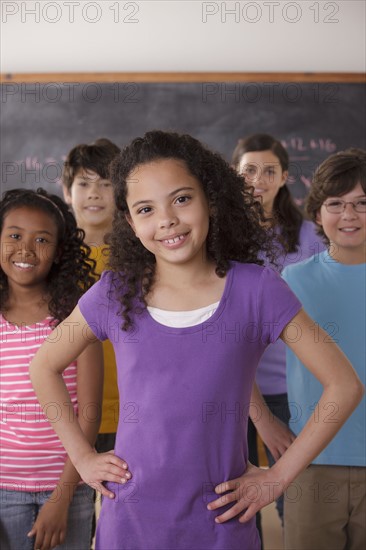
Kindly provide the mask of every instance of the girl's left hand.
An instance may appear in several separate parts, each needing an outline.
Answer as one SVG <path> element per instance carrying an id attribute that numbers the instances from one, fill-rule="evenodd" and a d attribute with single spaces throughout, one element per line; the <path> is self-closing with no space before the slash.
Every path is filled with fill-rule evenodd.
<path id="1" fill-rule="evenodd" d="M 290 429 L 288 426 L 273 414 L 270 422 L 255 424 L 258 433 L 272 455 L 275 461 L 279 459 L 296 438 L 295 434 Z"/>
<path id="2" fill-rule="evenodd" d="M 223 496 L 209 503 L 207 507 L 210 510 L 215 510 L 231 503 L 235 503 L 231 508 L 215 518 L 215 522 L 222 523 L 227 521 L 237 516 L 245 511 L 239 518 L 239 522 L 243 523 L 251 519 L 259 510 L 279 497 L 284 489 L 279 482 L 273 479 L 272 469 L 262 469 L 248 463 L 246 472 L 238 478 L 224 482 L 216 486 L 215 492 Z"/>
<path id="3" fill-rule="evenodd" d="M 64 542 L 66 536 L 68 512 L 69 506 L 67 502 L 63 500 L 59 500 L 59 502 L 52 501 L 51 497 L 42 507 L 40 510 L 36 520 L 27 536 L 30 537 L 35 537 L 35 541 L 34 550 L 51 550 Z"/>

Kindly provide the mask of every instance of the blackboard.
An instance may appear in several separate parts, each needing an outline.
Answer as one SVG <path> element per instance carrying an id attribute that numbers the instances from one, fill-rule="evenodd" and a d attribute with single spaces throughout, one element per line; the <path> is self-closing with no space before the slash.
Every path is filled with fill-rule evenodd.
<path id="1" fill-rule="evenodd" d="M 79 143 L 88 143 L 100 137 L 107 137 L 121 146 L 150 129 L 162 129 L 190 133 L 221 154 L 229 161 L 238 138 L 257 132 L 267 132 L 281 140 L 288 150 L 291 162 L 289 184 L 296 201 L 301 206 L 311 181 L 312 174 L 316 166 L 332 153 L 352 146 L 366 148 L 366 89 L 362 82 L 295 82 L 289 79 L 285 81 L 217 81 L 194 82 L 78 81 L 75 77 L 74 81 L 3 82 L 1 86 L 2 136 L 1 154 L 2 176 L 2 191 L 16 187 L 34 188 L 40 185 L 60 195 L 60 177 L 64 159 L 70 148 Z"/>

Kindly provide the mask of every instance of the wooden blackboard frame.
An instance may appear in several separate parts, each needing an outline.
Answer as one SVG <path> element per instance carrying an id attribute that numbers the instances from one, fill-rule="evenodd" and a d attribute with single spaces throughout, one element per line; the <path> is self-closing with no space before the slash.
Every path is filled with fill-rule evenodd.
<path id="1" fill-rule="evenodd" d="M 295 198 L 301 206 L 315 167 L 331 153 L 351 146 L 365 147 L 366 74 L 357 73 L 241 73 L 237 72 L 155 73 L 140 72 L 66 73 L 26 73 L 2 74 L 2 125 L 7 137 L 2 146 L 2 166 L 6 167 L 2 186 L 11 187 L 42 185 L 53 190 L 59 184 L 61 167 L 71 143 L 89 143 L 97 136 L 107 137 L 122 146 L 135 137 L 155 128 L 189 133 L 229 160 L 238 138 L 260 130 L 278 136 L 289 151 L 291 166 L 289 181 Z"/>
<path id="2" fill-rule="evenodd" d="M 326 73 L 288 73 L 284 72 L 268 73 L 224 72 L 158 72 L 154 73 L 144 72 L 100 72 L 96 73 L 0 73 L 0 83 L 29 83 L 62 82 L 132 82 L 140 83 L 147 82 L 173 83 L 206 82 L 313 82 L 366 83 L 366 73 L 336 73 L 332 72 Z"/>

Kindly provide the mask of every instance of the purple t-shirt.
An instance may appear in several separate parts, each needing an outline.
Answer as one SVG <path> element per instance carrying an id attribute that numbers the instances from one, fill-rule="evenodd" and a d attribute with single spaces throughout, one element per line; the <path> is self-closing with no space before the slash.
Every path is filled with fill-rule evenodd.
<path id="1" fill-rule="evenodd" d="M 258 366 L 256 381 L 263 395 L 275 395 L 287 393 L 286 372 L 286 346 L 280 338 L 275 344 L 269 346 L 264 353 Z M 325 250 L 325 245 L 321 238 L 316 232 L 315 226 L 312 222 L 304 220 L 302 224 L 299 236 L 299 245 L 297 251 L 292 253 L 282 254 L 278 259 L 278 269 L 281 273 L 286 266 L 294 264 L 304 260 Z"/>
<path id="2" fill-rule="evenodd" d="M 96 548 L 100 550 L 193 550 L 256 550 L 261 547 L 254 520 L 242 525 L 237 518 L 223 524 L 215 524 L 214 519 L 220 512 L 207 511 L 207 503 L 215 499 L 214 487 L 219 483 L 242 475 L 246 468 L 248 453 L 246 435 L 249 403 L 257 364 L 266 346 L 277 339 L 283 328 L 301 308 L 301 304 L 277 273 L 270 268 L 233 262 L 227 274 L 224 291 L 217 310 L 208 321 L 192 327 L 174 328 L 163 325 L 154 320 L 145 308 L 142 313 L 134 315 L 135 327 L 126 333 L 120 329 L 122 319 L 117 314 L 121 305 L 115 299 L 114 273 L 108 272 L 78 301 L 81 312 L 97 337 L 102 340 L 109 338 L 115 348 L 120 396 L 120 411 L 115 453 L 127 461 L 134 478 L 125 485 L 107 484 L 116 495 L 115 500 L 104 499 L 98 524 Z"/>

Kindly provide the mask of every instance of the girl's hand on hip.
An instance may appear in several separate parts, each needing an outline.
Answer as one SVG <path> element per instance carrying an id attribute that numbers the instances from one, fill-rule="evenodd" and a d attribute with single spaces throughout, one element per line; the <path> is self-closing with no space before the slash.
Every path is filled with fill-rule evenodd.
<path id="1" fill-rule="evenodd" d="M 93 488 L 98 491 L 104 496 L 108 498 L 114 498 L 114 493 L 107 489 L 102 483 L 107 481 L 124 484 L 132 478 L 132 474 L 129 470 L 126 462 L 114 454 L 114 450 L 104 453 L 91 452 L 86 455 L 75 465 L 82 479 Z"/>
<path id="2" fill-rule="evenodd" d="M 258 433 L 276 461 L 280 458 L 296 438 L 295 434 L 280 419 L 273 415 L 272 416 L 271 422 L 265 425 L 256 426 Z"/>
<path id="3" fill-rule="evenodd" d="M 279 497 L 284 489 L 279 482 L 274 480 L 271 469 L 262 469 L 248 463 L 246 472 L 238 478 L 224 482 L 216 486 L 215 492 L 221 496 L 207 505 L 208 510 L 215 510 L 227 505 L 233 503 L 233 506 L 220 515 L 215 518 L 215 522 L 223 523 L 241 514 L 238 520 L 243 523 L 251 519 L 262 508 Z"/>

